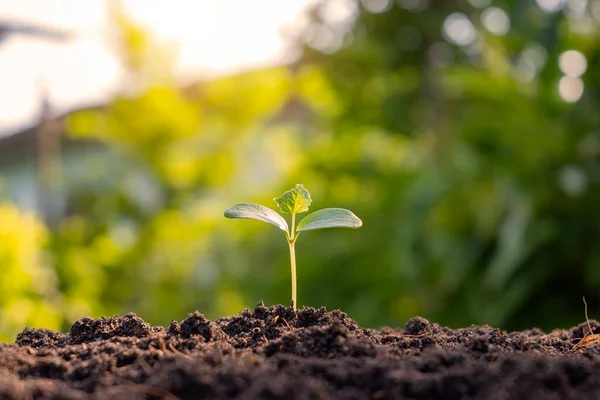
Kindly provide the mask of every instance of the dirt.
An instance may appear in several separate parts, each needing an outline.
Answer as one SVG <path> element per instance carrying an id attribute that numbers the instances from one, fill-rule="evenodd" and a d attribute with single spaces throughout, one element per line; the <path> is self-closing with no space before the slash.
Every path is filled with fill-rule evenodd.
<path id="1" fill-rule="evenodd" d="M 247 310 L 235 316 L 210 321 L 197 311 L 180 323 L 173 321 L 168 328 L 150 326 L 134 314 L 100 319 L 83 318 L 75 322 L 67 334 L 43 329 L 26 329 L 18 335 L 15 344 L 0 344 L 0 399 L 195 399 L 199 398 L 286 399 L 590 399 L 600 398 L 600 342 L 577 346 L 587 329 L 587 325 L 545 333 L 537 329 L 509 333 L 487 326 L 474 326 L 456 330 L 445 328 L 419 317 L 411 319 L 403 329 L 384 328 L 377 330 L 363 328 L 341 311 L 305 308 L 296 312 L 283 306 L 265 307 L 261 302 L 253 312 Z M 594 329 L 600 327 L 596 321 L 590 321 Z"/>

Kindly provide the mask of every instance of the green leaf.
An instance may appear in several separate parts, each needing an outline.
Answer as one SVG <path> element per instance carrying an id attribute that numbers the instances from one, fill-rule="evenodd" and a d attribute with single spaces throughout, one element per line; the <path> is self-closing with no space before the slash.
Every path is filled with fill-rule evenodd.
<path id="1" fill-rule="evenodd" d="M 294 188 L 286 192 L 279 197 L 274 199 L 277 203 L 282 213 L 288 213 L 293 214 L 305 212 L 309 209 L 312 200 L 309 193 L 301 184 L 297 184 Z"/>
<path id="2" fill-rule="evenodd" d="M 303 231 L 339 227 L 358 229 L 362 226 L 362 221 L 354 214 L 349 210 L 338 208 L 326 208 L 307 215 L 298 225 L 296 231 Z"/>
<path id="3" fill-rule="evenodd" d="M 224 214 L 225 217 L 233 219 L 251 219 L 266 222 L 275 226 L 284 231 L 288 232 L 288 227 L 287 223 L 283 217 L 273 210 L 267 207 L 258 204 L 250 203 L 239 203 L 227 209 Z"/>

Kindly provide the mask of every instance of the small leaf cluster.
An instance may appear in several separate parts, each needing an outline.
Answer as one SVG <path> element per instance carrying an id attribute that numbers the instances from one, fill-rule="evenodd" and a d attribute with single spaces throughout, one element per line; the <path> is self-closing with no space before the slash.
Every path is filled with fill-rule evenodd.
<path id="1" fill-rule="evenodd" d="M 296 239 L 299 232 L 320 229 L 342 227 L 355 229 L 362 226 L 362 221 L 350 211 L 342 208 L 325 208 L 309 214 L 305 217 L 294 227 L 296 214 L 307 212 L 312 202 L 309 192 L 300 183 L 292 189 L 287 191 L 280 196 L 274 199 L 278 206 L 281 214 L 292 214 L 293 224 L 289 227 L 287 221 L 279 214 L 275 211 L 262 205 L 251 203 L 242 203 L 234 205 L 225 211 L 225 217 L 235 219 L 251 219 L 263 221 L 275 226 L 285 232 L 288 240 L 293 241 Z"/>

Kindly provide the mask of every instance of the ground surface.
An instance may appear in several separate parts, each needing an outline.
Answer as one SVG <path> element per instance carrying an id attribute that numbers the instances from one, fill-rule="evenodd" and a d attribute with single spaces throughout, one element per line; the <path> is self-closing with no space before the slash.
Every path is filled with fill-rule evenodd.
<path id="1" fill-rule="evenodd" d="M 67 335 L 47 330 L 25 329 L 17 338 L 16 344 L 0 344 L 0 399 L 58 398 L 63 399 L 184 399 L 209 398 L 322 399 L 585 399 L 600 398 L 600 344 L 576 346 L 585 329 L 584 325 L 548 334 L 535 330 L 507 334 L 487 326 L 477 326 L 456 330 L 444 328 L 417 317 L 409 321 L 403 330 L 390 329 L 374 330 L 361 328 L 343 312 L 309 308 L 295 312 L 282 306 L 266 308 L 260 303 L 253 312 L 248 311 L 212 322 L 196 311 L 181 323 L 173 322 L 168 328 L 152 327 L 133 314 L 96 320 L 85 318 L 76 321 Z"/>

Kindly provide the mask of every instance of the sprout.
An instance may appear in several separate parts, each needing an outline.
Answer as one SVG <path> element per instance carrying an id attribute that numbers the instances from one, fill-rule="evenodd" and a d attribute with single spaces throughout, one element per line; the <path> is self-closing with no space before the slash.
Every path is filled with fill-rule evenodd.
<path id="1" fill-rule="evenodd" d="M 224 212 L 225 217 L 233 219 L 253 219 L 269 223 L 284 231 L 289 245 L 291 268 L 292 292 L 292 308 L 296 310 L 297 299 L 296 290 L 296 274 L 295 243 L 301 231 L 339 227 L 356 229 L 362 226 L 362 221 L 350 211 L 342 208 L 328 208 L 317 211 L 306 216 L 296 226 L 296 214 L 307 212 L 312 202 L 309 192 L 302 185 L 298 184 L 292 189 L 274 199 L 282 213 L 291 215 L 291 226 L 288 227 L 286 220 L 279 214 L 270 208 L 258 204 L 248 203 L 235 204 Z"/>

